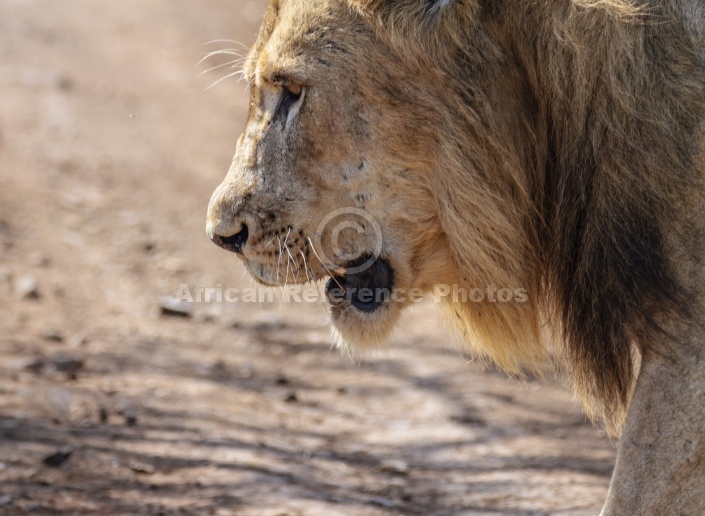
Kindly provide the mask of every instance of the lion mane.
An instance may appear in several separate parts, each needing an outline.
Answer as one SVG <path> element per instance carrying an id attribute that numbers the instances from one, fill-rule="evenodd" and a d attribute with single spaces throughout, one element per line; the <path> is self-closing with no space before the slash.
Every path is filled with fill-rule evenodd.
<path id="1" fill-rule="evenodd" d="M 554 351 L 566 361 L 590 416 L 603 420 L 613 433 L 622 426 L 642 354 L 667 350 L 653 349 L 659 333 L 674 331 L 673 325 L 692 323 L 690 268 L 702 253 L 702 225 L 692 217 L 702 189 L 701 126 L 705 112 L 705 75 L 703 61 L 703 7 L 680 11 L 666 1 L 641 5 L 619 0 L 528 1 L 466 2 L 451 15 L 443 11 L 443 2 L 355 2 L 364 14 L 374 13 L 379 37 L 413 60 L 418 52 L 434 55 L 444 71 L 447 107 L 455 114 L 442 134 L 447 191 L 437 194 L 446 201 L 445 219 L 457 259 L 475 280 L 530 287 L 535 302 L 524 304 L 450 304 L 468 341 L 512 373 L 545 363 L 547 331 L 560 342 Z M 486 191 L 479 191 L 466 172 L 469 166 L 483 172 Z M 503 23 L 494 23 L 477 32 L 483 16 Z M 490 70 L 484 65 L 490 55 L 501 65 Z M 506 94 L 504 106 L 497 106 L 497 88 Z M 469 209 L 483 213 L 468 222 Z M 470 100 L 467 84 L 474 84 Z"/>

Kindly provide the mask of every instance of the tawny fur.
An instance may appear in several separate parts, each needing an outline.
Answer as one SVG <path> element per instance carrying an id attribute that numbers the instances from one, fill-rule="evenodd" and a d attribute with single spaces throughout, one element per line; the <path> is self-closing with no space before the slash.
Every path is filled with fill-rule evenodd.
<path id="1" fill-rule="evenodd" d="M 380 222 L 385 237 L 384 255 L 394 266 L 396 286 L 432 291 L 436 283 L 457 284 L 467 289 L 490 286 L 528 289 L 529 303 L 461 303 L 447 298 L 448 311 L 471 347 L 513 373 L 540 369 L 555 356 L 566 365 L 589 414 L 617 434 L 624 421 L 643 357 L 674 357 L 684 349 L 699 356 L 701 343 L 704 233 L 703 122 L 705 118 L 705 7 L 697 0 L 461 0 L 439 1 L 407 0 L 273 0 L 245 70 L 253 85 L 250 117 L 230 174 L 211 200 L 209 231 L 230 234 L 245 221 L 265 236 L 276 226 L 293 227 L 305 236 L 315 232 L 315 222 L 339 206 L 358 206 Z M 332 314 L 344 341 L 363 347 L 385 340 L 399 312 L 394 308 L 366 319 L 348 310 Z M 289 81 L 308 91 L 293 129 L 279 123 L 274 101 Z M 277 283 L 287 281 L 255 253 L 263 237 L 256 238 L 245 264 L 258 278 Z M 294 263 L 317 279 L 326 275 L 326 265 Z M 370 243 L 361 237 L 348 243 L 361 249 Z M 271 223 L 258 214 L 277 207 Z"/>

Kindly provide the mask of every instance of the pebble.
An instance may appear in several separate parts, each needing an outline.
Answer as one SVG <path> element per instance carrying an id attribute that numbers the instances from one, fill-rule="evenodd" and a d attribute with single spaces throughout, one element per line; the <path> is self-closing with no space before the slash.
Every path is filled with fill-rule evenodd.
<path id="1" fill-rule="evenodd" d="M 38 299 L 40 296 L 38 280 L 33 275 L 26 275 L 18 280 L 15 286 L 15 296 L 19 299 Z"/>
<path id="2" fill-rule="evenodd" d="M 156 472 L 156 468 L 150 464 L 144 462 L 134 461 L 129 461 L 128 467 L 133 471 L 137 473 L 146 474 L 152 474 Z"/>
<path id="3" fill-rule="evenodd" d="M 57 330 L 50 330 L 45 332 L 42 336 L 44 340 L 52 342 L 60 343 L 64 341 L 64 338 L 61 332 Z"/>
<path id="4" fill-rule="evenodd" d="M 160 297 L 160 310 L 162 315 L 167 316 L 186 317 L 190 317 L 192 312 L 192 307 L 190 303 L 168 296 Z"/>
<path id="5" fill-rule="evenodd" d="M 60 355 L 52 358 L 51 361 L 52 364 L 57 371 L 69 373 L 75 373 L 84 367 L 84 362 L 82 359 Z"/>
<path id="6" fill-rule="evenodd" d="M 88 334 L 82 332 L 73 335 L 69 339 L 67 344 L 71 347 L 78 347 L 83 346 L 89 342 Z"/>
<path id="7" fill-rule="evenodd" d="M 44 458 L 42 461 L 45 465 L 52 467 L 57 468 L 64 464 L 70 457 L 73 452 L 73 450 L 69 448 L 64 448 Z"/>
<path id="8" fill-rule="evenodd" d="M 124 407 L 120 407 L 116 409 L 116 413 L 124 418 L 125 425 L 129 427 L 133 427 L 137 426 L 139 418 L 139 413 L 137 408 L 133 407 L 126 406 Z"/>
<path id="9" fill-rule="evenodd" d="M 382 462 L 380 466 L 382 471 L 395 474 L 401 475 L 405 475 L 408 473 L 409 467 L 407 463 L 401 460 L 390 459 Z"/>

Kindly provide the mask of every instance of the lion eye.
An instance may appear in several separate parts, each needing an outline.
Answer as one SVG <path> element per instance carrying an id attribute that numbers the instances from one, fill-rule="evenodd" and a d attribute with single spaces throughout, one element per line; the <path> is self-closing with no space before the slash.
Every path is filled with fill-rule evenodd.
<path id="1" fill-rule="evenodd" d="M 287 125 L 297 115 L 304 93 L 303 86 L 291 84 L 281 85 L 282 89 L 281 96 L 277 111 L 277 116 L 284 116 L 287 121 Z"/>
<path id="2" fill-rule="evenodd" d="M 294 100 L 298 100 L 301 97 L 303 89 L 301 85 L 294 84 L 290 84 L 285 87 L 288 93 Z"/>
<path id="3" fill-rule="evenodd" d="M 281 76 L 275 76 L 269 82 L 278 89 L 279 97 L 278 103 L 275 112 L 273 116 L 273 120 L 285 120 L 284 127 L 288 129 L 296 118 L 306 95 L 306 88 L 300 83 L 289 78 Z"/>

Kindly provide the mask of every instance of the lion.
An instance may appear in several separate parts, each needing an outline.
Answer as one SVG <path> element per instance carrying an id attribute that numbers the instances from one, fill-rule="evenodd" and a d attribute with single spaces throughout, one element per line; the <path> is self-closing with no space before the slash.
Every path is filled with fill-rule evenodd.
<path id="1" fill-rule="evenodd" d="M 250 86 L 250 111 L 229 172 L 210 200 L 206 233 L 218 245 L 239 255 L 251 275 L 265 286 L 324 279 L 332 322 L 342 345 L 355 350 L 371 349 L 387 340 L 410 297 L 387 294 L 414 290 L 438 297 L 469 347 L 515 375 L 557 364 L 567 367 L 587 413 L 619 438 L 618 455 L 603 515 L 705 514 L 705 333 L 704 329 L 705 165 L 705 5 L 693 0 L 271 0 L 258 37 L 247 58 L 244 73 Z M 524 289 L 526 297 L 505 302 L 457 298 L 444 285 L 466 289 Z"/>

